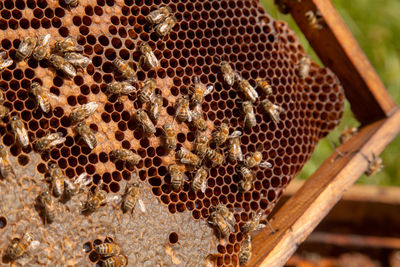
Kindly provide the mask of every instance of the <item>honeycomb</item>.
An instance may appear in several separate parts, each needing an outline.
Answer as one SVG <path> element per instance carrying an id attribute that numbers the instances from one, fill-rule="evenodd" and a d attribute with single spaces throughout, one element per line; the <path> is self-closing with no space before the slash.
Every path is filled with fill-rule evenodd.
<path id="1" fill-rule="evenodd" d="M 235 231 L 216 246 L 218 253 L 216 260 L 218 266 L 237 265 L 241 242 L 246 238 L 239 229 L 251 216 L 252 211 L 269 214 L 285 188 L 310 157 L 318 141 L 325 136 L 338 124 L 343 112 L 344 94 L 337 77 L 329 70 L 312 63 L 308 77 L 299 79 L 296 65 L 306 54 L 294 33 L 284 22 L 276 21 L 268 15 L 257 1 L 243 0 L 124 0 L 81 0 L 77 8 L 67 8 L 64 1 L 28 0 L 5 0 L 0 3 L 0 29 L 1 51 L 5 51 L 15 62 L 1 73 L 0 85 L 5 96 L 4 106 L 10 109 L 10 116 L 18 114 L 25 123 L 31 144 L 24 149 L 19 145 L 9 125 L 10 119 L 6 117 L 0 125 L 1 140 L 22 168 L 35 164 L 34 177 L 45 177 L 49 162 L 56 162 L 68 178 L 72 179 L 84 172 L 93 177 L 89 188 L 93 190 L 98 185 L 111 194 L 123 194 L 123 183 L 132 180 L 132 173 L 137 171 L 139 179 L 150 187 L 153 195 L 172 214 L 189 212 L 194 220 L 206 221 L 216 205 L 222 202 L 234 211 L 236 220 Z M 195 76 L 203 85 L 214 85 L 214 90 L 207 96 L 201 106 L 208 128 L 204 134 L 211 138 L 211 133 L 227 118 L 231 132 L 238 130 L 244 134 L 240 137 L 243 155 L 260 150 L 264 159 L 273 164 L 272 168 L 252 168 L 255 179 L 251 190 L 243 193 L 238 186 L 241 178 L 237 171 L 238 162 L 226 162 L 220 166 L 212 167 L 210 162 L 204 161 L 210 170 L 205 192 L 192 192 L 190 185 L 195 170 L 187 166 L 185 174 L 188 178 L 178 190 L 172 190 L 168 165 L 175 161 L 174 153 L 183 147 L 191 151 L 196 131 L 192 124 L 174 123 L 177 133 L 178 145 L 175 151 L 166 150 L 162 142 L 164 122 L 174 122 L 176 99 L 189 94 Z M 16 61 L 16 52 L 23 37 L 41 35 L 51 33 L 51 48 L 56 41 L 69 36 L 75 37 L 84 48 L 83 54 L 91 59 L 91 63 L 72 80 L 52 69 L 47 58 L 39 62 L 32 58 Z M 156 93 L 163 96 L 163 107 L 156 123 L 156 134 L 145 136 L 134 115 L 134 111 L 148 106 L 138 101 L 136 92 L 118 99 L 105 94 L 108 83 L 121 79 L 115 72 L 112 61 L 117 58 L 129 61 L 141 82 L 154 77 L 157 85 Z M 260 98 L 255 105 L 256 126 L 250 129 L 245 127 L 240 104 L 244 97 L 235 84 L 232 88 L 224 83 L 219 65 L 222 58 L 228 61 L 235 71 L 255 87 L 257 78 L 263 78 L 272 85 L 273 95 L 266 96 L 257 88 Z M 75 136 L 68 116 L 73 108 L 92 101 L 99 103 L 97 111 L 85 121 L 95 133 L 99 145 L 92 150 Z M 160 39 L 147 24 L 146 17 L 152 10 L 164 5 L 170 7 L 178 22 L 169 34 Z M 50 132 L 60 132 L 67 138 L 64 143 L 40 155 L 34 152 L 32 143 Z M 52 109 L 48 114 L 35 108 L 36 102 L 29 90 L 32 82 L 38 82 L 54 96 L 50 98 Z M 120 147 L 130 149 L 143 157 L 136 167 L 113 161 L 110 155 L 111 151 Z M 160 63 L 160 67 L 152 69 L 140 67 L 139 44 L 144 41 L 150 45 Z M 280 114 L 280 122 L 276 125 L 264 111 L 260 100 L 266 98 L 286 111 Z M 0 216 L 0 231 L 9 227 L 11 222 Z M 227 144 L 218 148 L 211 143 L 211 149 L 228 150 Z"/>

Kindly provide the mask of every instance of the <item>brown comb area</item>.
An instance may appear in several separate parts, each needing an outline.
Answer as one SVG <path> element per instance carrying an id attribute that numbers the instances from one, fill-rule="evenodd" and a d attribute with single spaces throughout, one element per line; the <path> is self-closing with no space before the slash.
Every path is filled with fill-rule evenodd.
<path id="1" fill-rule="evenodd" d="M 22 37 L 51 33 L 51 44 L 67 36 L 74 36 L 84 48 L 83 54 L 91 59 L 92 63 L 71 81 L 53 70 L 46 59 L 38 62 L 32 58 L 15 63 L 2 72 L 0 84 L 4 91 L 6 100 L 4 104 L 15 114 L 19 114 L 25 123 L 31 143 L 49 132 L 63 132 L 67 142 L 42 155 L 36 171 L 44 175 L 49 162 L 56 162 L 71 179 L 84 172 L 93 177 L 92 188 L 101 183 L 107 192 L 122 193 L 121 180 L 131 180 L 133 168 L 127 168 L 120 162 L 110 161 L 110 151 L 120 147 L 131 149 L 143 157 L 137 167 L 140 180 L 149 184 L 153 193 L 171 213 L 190 211 L 194 219 L 206 220 L 217 204 L 222 203 L 235 210 L 236 225 L 226 242 L 218 245 L 217 266 L 237 264 L 240 245 L 244 238 L 239 228 L 249 219 L 251 211 L 269 213 L 287 185 L 310 157 L 319 139 L 325 136 L 338 124 L 343 112 L 344 94 L 336 76 L 328 69 L 312 64 L 309 75 L 301 80 L 296 73 L 296 63 L 306 54 L 294 34 L 285 23 L 273 20 L 256 1 L 244 0 L 135 0 L 116 1 L 112 0 L 81 0 L 77 8 L 66 9 L 61 1 L 6 0 L 0 3 L 0 30 L 1 50 L 5 50 L 13 60 Z M 201 83 L 214 86 L 214 91 L 206 97 L 201 109 L 208 124 L 207 137 L 225 119 L 229 120 L 231 134 L 235 130 L 242 130 L 241 145 L 244 154 L 261 150 L 264 158 L 274 165 L 271 169 L 257 167 L 252 170 L 255 177 L 253 189 L 247 192 L 240 192 L 238 184 L 241 178 L 235 169 L 239 165 L 227 162 L 222 166 L 211 168 L 205 193 L 193 192 L 187 180 L 178 191 L 172 191 L 167 166 L 175 160 L 174 153 L 166 151 L 160 139 L 163 135 L 162 127 L 166 121 L 173 122 L 175 99 L 187 94 L 195 76 L 200 78 Z M 142 82 L 149 78 L 156 78 L 158 91 L 165 99 L 155 135 L 145 138 L 132 113 L 142 106 L 135 93 L 122 97 L 120 102 L 104 93 L 108 84 L 118 77 L 111 62 L 117 57 L 130 62 Z M 276 126 L 264 112 L 259 100 L 255 105 L 257 125 L 251 129 L 245 128 L 240 103 L 244 95 L 224 84 L 218 65 L 223 55 L 236 72 L 255 86 L 255 78 L 264 78 L 273 86 L 273 94 L 267 99 L 287 110 L 279 116 L 281 120 Z M 68 116 L 72 108 L 91 101 L 99 102 L 98 111 L 86 121 L 95 132 L 99 145 L 92 151 L 73 134 Z M 153 10 L 164 5 L 168 5 L 179 22 L 165 38 L 158 38 L 147 25 L 145 17 Z M 28 165 L 33 145 L 23 150 L 16 141 L 6 118 L 0 128 L 3 143 L 10 148 L 10 154 L 18 159 L 19 165 Z M 35 80 L 59 98 L 51 97 L 52 111 L 47 114 L 35 109 L 35 100 L 28 90 Z M 144 69 L 139 66 L 140 53 L 136 50 L 142 41 L 148 42 L 160 62 L 158 69 Z M 175 123 L 178 136 L 177 152 L 182 146 L 191 150 L 196 130 L 190 125 Z M 193 169 L 187 169 L 186 176 L 193 179 Z M 267 97 L 257 88 L 261 100 Z"/>

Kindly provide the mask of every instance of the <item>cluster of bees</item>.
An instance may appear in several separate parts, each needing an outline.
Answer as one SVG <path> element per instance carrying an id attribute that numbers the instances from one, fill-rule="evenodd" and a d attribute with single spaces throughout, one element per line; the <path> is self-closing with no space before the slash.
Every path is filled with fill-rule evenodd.
<path id="1" fill-rule="evenodd" d="M 118 244 L 114 242 L 110 242 L 112 243 L 104 243 L 96 245 L 95 246 L 94 248 L 96 252 L 100 257 L 104 259 L 101 266 L 106 267 L 125 266 L 127 263 L 127 257 L 121 254 L 121 252 L 120 248 Z"/>

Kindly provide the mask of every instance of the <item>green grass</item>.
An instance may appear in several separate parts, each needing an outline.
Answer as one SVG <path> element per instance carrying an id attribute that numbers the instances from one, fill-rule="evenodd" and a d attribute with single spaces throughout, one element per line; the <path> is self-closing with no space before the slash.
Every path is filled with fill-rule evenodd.
<path id="1" fill-rule="evenodd" d="M 400 102 L 400 0 L 331 0 L 369 59 L 397 104 Z M 400 145 L 400 139 L 398 136 L 386 149 L 381 155 L 385 166 L 382 172 L 372 177 L 367 177 L 364 175 L 359 179 L 359 183 L 400 186 Z M 326 138 L 321 140 L 309 162 L 305 166 L 298 177 L 305 179 L 309 177 L 334 150 Z M 303 46 L 313 59 L 320 64 L 318 58 L 290 15 L 284 15 L 280 13 L 273 4 L 273 0 L 261 0 L 267 12 L 276 19 L 286 21 L 292 29 L 296 31 Z M 342 121 L 335 131 L 334 131 L 327 137 L 331 140 L 337 140 L 340 132 L 348 126 L 359 126 L 359 123 L 352 116 L 348 102 L 346 102 L 345 114 Z"/>

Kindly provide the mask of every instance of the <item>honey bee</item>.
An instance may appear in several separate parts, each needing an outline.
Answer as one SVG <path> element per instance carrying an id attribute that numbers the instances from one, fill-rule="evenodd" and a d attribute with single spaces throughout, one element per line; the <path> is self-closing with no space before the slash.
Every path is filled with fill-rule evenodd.
<path id="1" fill-rule="evenodd" d="M 182 163 L 194 166 L 199 166 L 201 162 L 200 158 L 195 154 L 189 151 L 183 147 L 182 146 L 180 151 L 176 152 L 176 156 L 180 161 Z"/>
<path id="2" fill-rule="evenodd" d="M 154 134 L 156 131 L 156 129 L 153 123 L 150 119 L 145 110 L 141 109 L 138 109 L 136 113 L 136 118 L 138 122 L 143 128 L 144 133 L 147 134 Z"/>
<path id="3" fill-rule="evenodd" d="M 64 183 L 65 177 L 61 169 L 55 163 L 51 163 L 49 166 L 49 172 L 51 183 L 52 191 L 54 196 L 57 197 L 61 196 L 63 194 L 64 190 Z"/>
<path id="4" fill-rule="evenodd" d="M 50 111 L 51 107 L 48 94 L 42 87 L 38 82 L 33 82 L 31 85 L 31 91 L 34 96 L 35 96 L 36 100 L 36 109 L 40 106 L 41 109 L 46 113 L 47 113 Z"/>
<path id="5" fill-rule="evenodd" d="M 102 267 L 121 267 L 126 266 L 127 262 L 128 262 L 126 256 L 122 255 L 117 255 L 119 256 L 114 256 L 106 259 L 106 260 L 103 261 Z"/>
<path id="6" fill-rule="evenodd" d="M 213 132 L 212 135 L 213 140 L 217 145 L 221 145 L 228 139 L 229 133 L 229 126 L 226 122 L 222 122 L 220 126 L 217 131 Z"/>
<path id="7" fill-rule="evenodd" d="M 157 58 L 152 50 L 151 46 L 146 42 L 144 42 L 139 46 L 139 50 L 142 55 L 140 59 L 140 62 L 149 68 L 154 68 L 159 66 L 159 62 Z"/>
<path id="8" fill-rule="evenodd" d="M 16 57 L 18 60 L 22 60 L 30 56 L 31 56 L 32 53 L 36 45 L 37 41 L 38 40 L 34 37 L 32 37 L 28 36 L 28 37 L 23 38 L 16 53 Z"/>
<path id="9" fill-rule="evenodd" d="M 157 121 L 160 113 L 161 108 L 163 105 L 163 100 L 162 96 L 158 95 L 156 96 L 155 96 L 153 100 L 150 104 L 149 114 L 150 118 L 154 121 Z"/>
<path id="10" fill-rule="evenodd" d="M 56 133 L 50 133 L 36 141 L 35 144 L 35 149 L 39 152 L 43 152 L 49 150 L 54 147 L 65 142 L 66 138 L 64 138 L 62 133 L 58 132 Z"/>
<path id="11" fill-rule="evenodd" d="M 130 211 L 128 210 L 132 211 L 135 207 L 136 203 L 138 203 L 139 207 L 142 212 L 145 212 L 145 207 L 143 202 L 138 196 L 140 192 L 139 185 L 138 183 L 132 183 L 131 185 L 127 185 L 124 196 L 123 197 L 122 206 L 122 210 L 124 213 Z"/>
<path id="12" fill-rule="evenodd" d="M 67 61 L 62 57 L 58 55 L 53 55 L 55 54 L 51 55 L 49 59 L 50 63 L 54 66 L 54 68 L 63 72 L 66 76 L 70 78 L 73 78 L 77 75 L 76 70 L 72 64 Z"/>
<path id="13" fill-rule="evenodd" d="M 245 223 L 242 227 L 241 230 L 243 234 L 246 234 L 256 230 L 259 230 L 266 227 L 266 225 L 261 223 L 260 222 L 263 216 L 263 214 L 264 213 L 260 212 L 257 214 L 254 212 L 252 212 L 252 218 Z"/>
<path id="14" fill-rule="evenodd" d="M 138 98 L 141 103 L 145 103 L 149 101 L 153 101 L 154 97 L 154 92 L 156 88 L 156 81 L 153 79 L 148 79 L 145 83 L 138 96 Z"/>
<path id="15" fill-rule="evenodd" d="M 227 61 L 222 61 L 219 66 L 220 66 L 222 75 L 225 83 L 230 86 L 231 86 L 234 84 L 236 76 L 235 73 L 230 65 Z"/>
<path id="16" fill-rule="evenodd" d="M 163 128 L 165 135 L 165 144 L 169 150 L 175 150 L 177 145 L 177 137 L 175 129 L 172 123 L 166 123 L 163 127 Z"/>
<path id="17" fill-rule="evenodd" d="M 5 106 L 4 106 L 0 104 L 0 119 L 2 119 L 6 117 L 7 116 L 8 116 L 10 110 Z"/>
<path id="18" fill-rule="evenodd" d="M 106 204 L 106 192 L 102 190 L 98 187 L 97 186 L 93 194 L 91 191 L 88 194 L 87 200 L 86 201 L 82 210 L 83 213 L 91 213 L 95 211 L 101 206 L 105 204 Z"/>
<path id="19" fill-rule="evenodd" d="M 243 161 L 243 155 L 241 147 L 240 138 L 239 138 L 242 133 L 239 131 L 235 131 L 229 137 L 229 153 L 228 157 L 230 161 Z"/>
<path id="20" fill-rule="evenodd" d="M 163 20 L 165 21 L 163 21 L 157 25 L 156 25 L 154 29 L 156 34 L 160 37 L 163 37 L 169 34 L 169 33 L 175 25 L 177 23 L 177 19 L 173 16 L 168 16 L 168 17 Z"/>
<path id="21" fill-rule="evenodd" d="M 0 145 L 0 170 L 1 176 L 5 179 L 7 179 L 11 174 L 13 172 L 12 169 L 10 162 L 9 163 L 8 153 L 6 149 L 3 145 Z"/>
<path id="22" fill-rule="evenodd" d="M 13 261 L 18 258 L 22 256 L 30 246 L 32 242 L 33 238 L 32 237 L 29 233 L 25 233 L 22 237 L 21 239 L 14 239 L 11 244 L 7 249 L 6 254 L 11 261 Z"/>
<path id="23" fill-rule="evenodd" d="M 227 209 L 229 213 L 230 212 L 228 208 L 227 208 L 222 205 L 218 205 L 215 211 L 213 211 L 210 215 L 210 223 L 215 226 L 223 238 L 228 236 L 230 232 L 234 232 L 234 225 L 235 219 L 233 223 L 227 219 L 230 215 L 226 218 L 227 213 L 225 209 Z"/>
<path id="24" fill-rule="evenodd" d="M 272 103 L 272 102 L 267 99 L 264 99 L 262 102 L 264 109 L 269 115 L 274 123 L 277 124 L 278 124 L 280 120 L 279 116 L 281 112 L 285 112 L 285 109 Z"/>
<path id="25" fill-rule="evenodd" d="M 377 173 L 381 171 L 384 166 L 383 167 L 382 159 L 374 154 L 372 154 L 372 159 L 370 159 L 363 154 L 361 154 L 368 162 L 368 166 L 366 171 L 365 172 L 366 175 L 369 176 L 375 175 Z"/>
<path id="26" fill-rule="evenodd" d="M 87 118 L 91 116 L 97 109 L 98 108 L 98 104 L 95 102 L 89 102 L 89 103 L 81 105 L 80 107 L 77 107 L 72 110 L 69 116 L 70 119 L 72 124 L 75 124 L 83 121 Z"/>
<path id="27" fill-rule="evenodd" d="M 196 135 L 196 137 L 194 145 L 194 150 L 197 155 L 201 158 L 203 158 L 206 154 L 206 153 L 208 146 L 209 140 L 206 135 L 202 134 L 201 132 L 197 132 Z"/>
<path id="28" fill-rule="evenodd" d="M 66 5 L 68 5 L 70 7 L 77 7 L 79 3 L 79 0 L 64 0 Z"/>
<path id="29" fill-rule="evenodd" d="M 191 110 L 190 113 L 192 118 L 192 122 L 195 127 L 199 130 L 203 132 L 207 130 L 208 127 L 206 122 L 203 116 L 201 109 L 198 108 L 197 110 Z M 197 107 L 199 107 L 198 105 Z"/>
<path id="30" fill-rule="evenodd" d="M 1 51 L 3 52 L 0 52 L 0 71 L 1 71 L 10 66 L 13 64 L 13 60 L 9 59 L 5 59 L 7 58 L 7 53 L 5 51 Z"/>
<path id="31" fill-rule="evenodd" d="M 234 215 L 229 208 L 222 204 L 218 204 L 216 207 L 216 211 L 220 213 L 224 218 L 227 222 L 233 226 L 235 225 L 236 221 Z"/>
<path id="32" fill-rule="evenodd" d="M 167 6 L 163 6 L 158 9 L 154 10 L 151 12 L 149 14 L 146 18 L 146 19 L 151 25 L 155 25 L 160 23 L 162 22 L 168 17 L 172 14 L 172 10 Z"/>
<path id="33" fill-rule="evenodd" d="M 186 121 L 191 122 L 192 120 L 192 116 L 189 107 L 189 101 L 187 96 L 183 96 L 177 100 L 175 110 L 176 108 L 176 112 L 175 114 L 178 120 L 183 121 L 181 122 L 188 120 Z"/>
<path id="34" fill-rule="evenodd" d="M 55 50 L 60 53 L 77 52 L 81 52 L 83 51 L 83 47 L 80 45 L 78 43 L 76 39 L 77 38 L 70 37 L 68 37 L 64 39 L 56 42 L 55 45 Z"/>
<path id="35" fill-rule="evenodd" d="M 115 256 L 120 254 L 120 247 L 115 243 L 105 243 L 101 244 L 95 245 L 94 249 L 100 256 L 105 257 Z"/>
<path id="36" fill-rule="evenodd" d="M 224 155 L 218 152 L 217 151 L 210 148 L 207 148 L 206 151 L 205 156 L 211 161 L 213 166 L 218 166 L 223 164 L 225 160 Z"/>
<path id="37" fill-rule="evenodd" d="M 307 56 L 303 56 L 296 65 L 298 76 L 302 79 L 308 76 L 310 69 L 311 63 L 311 59 Z"/>
<path id="38" fill-rule="evenodd" d="M 191 185 L 192 188 L 195 192 L 200 191 L 203 193 L 205 192 L 207 184 L 206 186 L 206 184 L 208 175 L 208 171 L 203 165 L 202 167 L 196 171 L 196 172 Z"/>
<path id="39" fill-rule="evenodd" d="M 110 154 L 111 156 L 117 158 L 115 159 L 120 160 L 126 162 L 130 164 L 137 165 L 141 159 L 141 158 L 139 155 L 128 149 L 121 148 L 119 149 L 113 150 Z"/>
<path id="40" fill-rule="evenodd" d="M 176 190 L 182 185 L 183 181 L 183 175 L 184 175 L 181 171 L 179 166 L 176 164 L 170 164 L 168 167 L 169 172 L 171 177 L 171 183 L 173 190 Z"/>
<path id="41" fill-rule="evenodd" d="M 242 166 L 241 168 L 240 166 L 240 173 L 242 177 L 242 179 L 239 183 L 240 186 L 243 191 L 247 191 L 252 190 L 254 177 L 251 171 L 246 167 Z"/>
<path id="42" fill-rule="evenodd" d="M 28 146 L 29 144 L 29 139 L 28 134 L 23 122 L 19 117 L 18 115 L 15 115 L 11 117 L 11 126 L 12 130 L 16 135 L 17 138 L 20 143 L 24 148 Z"/>
<path id="43" fill-rule="evenodd" d="M 238 88 L 244 93 L 245 97 L 253 103 L 256 102 L 258 97 L 259 97 L 257 92 L 254 88 L 249 82 L 248 80 L 244 79 L 239 75 L 236 73 L 235 72 L 238 82 Z"/>
<path id="44" fill-rule="evenodd" d="M 251 128 L 255 126 L 257 122 L 256 121 L 253 104 L 249 101 L 244 101 L 242 104 L 242 108 L 245 115 L 245 118 L 244 123 L 246 127 Z"/>
<path id="45" fill-rule="evenodd" d="M 265 80 L 261 78 L 257 78 L 256 81 L 257 87 L 263 90 L 266 95 L 269 96 L 267 95 L 272 95 L 273 91 L 272 86 Z"/>
<path id="46" fill-rule="evenodd" d="M 340 144 L 342 144 L 346 142 L 352 138 L 352 137 L 358 133 L 358 129 L 354 127 L 350 127 L 352 128 L 344 129 L 346 130 L 342 131 L 340 137 L 339 135 L 339 140 Z"/>
<path id="47" fill-rule="evenodd" d="M 206 86 L 200 83 L 198 77 L 195 77 L 194 80 L 194 86 L 190 88 L 190 89 L 192 93 L 191 99 L 194 104 L 196 105 L 200 105 L 204 101 L 204 97 L 212 92 L 214 88 L 212 85 Z"/>
<path id="48" fill-rule="evenodd" d="M 83 187 L 86 186 L 91 183 L 91 179 L 88 177 L 86 173 L 81 173 L 75 181 L 73 181 L 73 182 L 68 179 L 65 179 L 64 182 L 64 196 L 67 200 L 68 199 L 82 191 L 83 191 Z"/>
<path id="49" fill-rule="evenodd" d="M 87 126 L 84 122 L 80 122 L 74 129 L 76 133 L 80 136 L 81 139 L 83 139 L 90 149 L 94 149 L 97 145 L 97 140 L 94 133 L 92 131 L 89 126 Z"/>
<path id="50" fill-rule="evenodd" d="M 113 64 L 116 69 L 121 75 L 122 77 L 126 79 L 130 82 L 137 82 L 137 77 L 135 71 L 130 67 L 128 63 L 118 58 L 116 58 L 115 60 L 114 58 Z"/>
<path id="51" fill-rule="evenodd" d="M 35 60 L 39 61 L 49 56 L 49 43 L 51 36 L 50 34 L 47 34 L 43 36 L 39 36 L 36 47 L 34 48 L 33 53 L 32 55 Z"/>
<path id="52" fill-rule="evenodd" d="M 52 196 L 48 190 L 45 190 L 41 192 L 37 198 L 37 205 L 40 211 L 40 214 L 43 219 L 45 225 L 46 224 L 53 222 L 55 217 L 55 207 L 54 202 Z"/>
<path id="53" fill-rule="evenodd" d="M 310 10 L 305 13 L 305 16 L 309 25 L 310 25 L 313 30 L 319 30 L 323 29 L 323 27 L 321 23 L 322 19 L 319 11 L 318 11 L 314 13 L 314 12 Z"/>
<path id="54" fill-rule="evenodd" d="M 65 60 L 77 68 L 81 68 L 83 69 L 87 67 L 91 62 L 91 60 L 87 57 L 75 52 L 67 52 L 69 53 L 65 53 L 64 56 Z"/>
<path id="55" fill-rule="evenodd" d="M 271 168 L 272 166 L 272 164 L 266 161 L 262 162 L 263 156 L 261 152 L 257 151 L 255 152 L 250 154 L 246 156 L 244 163 L 245 166 L 250 169 L 256 166 L 259 166 L 263 168 Z"/>
<path id="56" fill-rule="evenodd" d="M 124 94 L 124 95 L 132 93 L 136 91 L 136 88 L 132 85 L 130 83 L 123 81 L 124 82 L 114 81 L 107 86 L 107 88 L 106 92 L 111 95 L 117 95 L 119 99 L 119 97 Z"/>
<path id="57" fill-rule="evenodd" d="M 243 241 L 239 255 L 239 263 L 241 266 L 245 266 L 247 264 L 250 259 L 252 255 L 252 249 L 251 240 L 251 236 L 247 236 L 249 237 Z"/>

